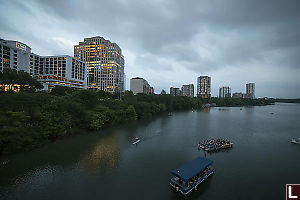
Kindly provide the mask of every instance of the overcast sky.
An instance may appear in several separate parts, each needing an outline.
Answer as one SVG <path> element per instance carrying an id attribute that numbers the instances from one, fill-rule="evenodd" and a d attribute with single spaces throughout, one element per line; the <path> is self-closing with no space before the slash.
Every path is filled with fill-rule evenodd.
<path id="1" fill-rule="evenodd" d="M 196 83 L 197 76 L 207 75 L 212 77 L 212 95 L 217 96 L 219 86 L 230 86 L 233 92 L 245 92 L 245 83 L 254 81 L 256 85 L 256 97 L 262 97 L 266 96 L 273 97 L 300 98 L 300 0 L 294 0 L 247 0 L 206 0 L 109 0 L 105 1 L 93 0 L 0 0 L 0 38 L 20 41 L 31 47 L 33 52 L 42 55 L 54 55 L 65 54 L 73 56 L 73 46 L 85 37 L 100 36 L 118 44 L 122 49 L 125 59 L 125 67 L 127 90 L 129 86 L 129 79 L 137 76 L 145 78 L 155 89 L 156 94 L 165 89 L 168 93 L 171 86 L 180 87 L 184 84 Z"/>

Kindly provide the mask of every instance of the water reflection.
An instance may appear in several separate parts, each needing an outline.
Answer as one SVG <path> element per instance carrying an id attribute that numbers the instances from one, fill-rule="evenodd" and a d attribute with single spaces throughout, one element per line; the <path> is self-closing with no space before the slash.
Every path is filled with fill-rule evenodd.
<path id="1" fill-rule="evenodd" d="M 99 140 L 95 145 L 91 151 L 90 151 L 86 154 L 84 156 L 78 163 L 79 168 L 89 173 L 93 173 L 98 171 L 99 169 L 103 170 L 107 170 L 112 169 L 117 167 L 119 159 L 120 159 L 119 138 L 115 134 L 114 136 L 106 137 L 99 139 Z"/>
<path id="2" fill-rule="evenodd" d="M 205 107 L 199 110 L 202 112 L 209 112 L 211 108 L 209 107 Z"/>

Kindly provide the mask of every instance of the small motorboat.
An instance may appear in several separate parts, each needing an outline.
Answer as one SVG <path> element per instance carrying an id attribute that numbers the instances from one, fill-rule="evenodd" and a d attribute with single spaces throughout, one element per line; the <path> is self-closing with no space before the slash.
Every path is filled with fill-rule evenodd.
<path id="1" fill-rule="evenodd" d="M 295 138 L 297 139 L 293 139 L 292 138 L 291 143 L 297 144 L 300 144 L 300 138 Z"/>
<path id="2" fill-rule="evenodd" d="M 134 142 L 131 144 L 136 145 L 140 142 L 141 142 L 141 139 L 137 137 L 136 137 Z"/>

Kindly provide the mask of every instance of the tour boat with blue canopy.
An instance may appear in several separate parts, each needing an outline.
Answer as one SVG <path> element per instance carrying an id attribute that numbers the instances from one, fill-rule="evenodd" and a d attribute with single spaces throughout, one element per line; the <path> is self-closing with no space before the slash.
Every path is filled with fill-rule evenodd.
<path id="1" fill-rule="evenodd" d="M 199 157 L 185 164 L 177 169 L 171 171 L 171 172 L 175 177 L 171 178 L 170 185 L 178 191 L 182 193 L 184 195 L 186 195 L 194 189 L 197 190 L 197 186 L 203 182 L 205 180 L 211 175 L 215 172 L 211 166 L 213 162 L 213 161 L 210 160 L 202 157 Z"/>

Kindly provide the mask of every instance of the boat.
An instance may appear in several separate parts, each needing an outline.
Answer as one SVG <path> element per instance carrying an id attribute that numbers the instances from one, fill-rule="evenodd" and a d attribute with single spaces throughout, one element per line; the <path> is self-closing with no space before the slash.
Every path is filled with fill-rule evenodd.
<path id="1" fill-rule="evenodd" d="M 169 111 L 168 116 L 172 116 L 172 113 L 170 112 Z"/>
<path id="2" fill-rule="evenodd" d="M 141 142 L 141 139 L 137 137 L 136 137 L 134 142 L 131 144 L 136 145 L 140 142 Z"/>
<path id="3" fill-rule="evenodd" d="M 292 139 L 291 142 L 295 144 L 300 144 L 300 138 L 294 138 L 296 139 Z"/>
<path id="4" fill-rule="evenodd" d="M 228 144 L 217 145 L 213 145 L 208 147 L 203 150 L 207 151 L 216 151 L 224 149 L 232 148 L 233 147 L 233 143 L 226 143 Z"/>
<path id="5" fill-rule="evenodd" d="M 224 149 L 232 148 L 233 147 L 233 143 L 227 140 L 223 139 L 211 139 L 206 141 L 205 141 L 201 143 L 199 141 L 198 146 L 198 148 L 201 148 L 206 151 L 216 151 Z"/>
<path id="6" fill-rule="evenodd" d="M 186 195 L 192 191 L 193 189 L 197 190 L 197 187 L 211 175 L 214 173 L 214 169 L 211 166 L 213 162 L 213 161 L 210 160 L 202 157 L 199 157 L 195 159 L 174 170 L 171 171 L 171 174 L 175 176 L 170 180 L 170 186 L 176 190 L 177 191 L 184 195 Z"/>

